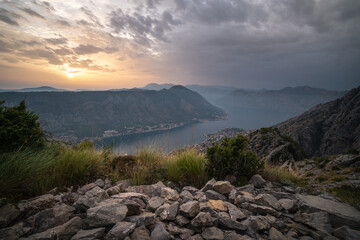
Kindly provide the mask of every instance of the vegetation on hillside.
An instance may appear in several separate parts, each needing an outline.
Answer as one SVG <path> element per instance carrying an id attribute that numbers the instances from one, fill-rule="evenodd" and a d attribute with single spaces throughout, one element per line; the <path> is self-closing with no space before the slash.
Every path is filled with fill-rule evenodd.
<path id="1" fill-rule="evenodd" d="M 45 141 L 44 133 L 40 127 L 40 124 L 38 120 L 39 117 L 31 111 L 28 111 L 24 100 L 17 105 L 12 107 L 5 107 L 3 104 L 6 102 L 0 100 L 0 152 L 8 152 L 13 151 L 21 147 L 38 147 L 42 146 Z"/>

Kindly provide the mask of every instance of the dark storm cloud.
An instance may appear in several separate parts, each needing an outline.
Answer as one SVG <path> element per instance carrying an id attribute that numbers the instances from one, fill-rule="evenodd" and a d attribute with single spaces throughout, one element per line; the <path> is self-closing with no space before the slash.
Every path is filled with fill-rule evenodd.
<path id="1" fill-rule="evenodd" d="M 45 17 L 44 17 L 35 11 L 29 8 L 23 8 L 19 9 L 34 17 L 39 17 L 37 18 L 45 19 Z"/>
<path id="2" fill-rule="evenodd" d="M 173 65 L 182 69 L 195 79 L 199 79 L 205 84 L 216 84 L 220 81 L 229 85 L 260 88 L 264 87 L 275 88 L 290 85 L 302 85 L 307 84 L 319 86 L 323 86 L 347 88 L 355 79 L 360 77 L 360 71 L 355 68 L 356 64 L 360 59 L 360 1 L 344 0 L 329 1 L 325 0 L 316 1 L 312 0 L 273 0 L 265 1 L 235 0 L 220 1 L 216 0 L 202 0 L 196 1 L 176 0 L 177 12 L 176 17 L 184 22 L 183 29 L 173 33 L 171 38 L 173 45 L 171 49 Z M 338 77 L 343 74 L 344 78 Z"/>
<path id="3" fill-rule="evenodd" d="M 21 16 L 13 12 L 11 12 L 3 8 L 0 8 L 0 21 L 1 21 L 8 24 L 12 25 L 17 26 L 19 25 L 17 21 L 14 19 L 19 19 L 20 17 Z"/>
<path id="4" fill-rule="evenodd" d="M 122 33 L 129 34 L 134 37 L 137 42 L 143 45 L 151 45 L 152 38 L 153 39 L 164 41 L 168 41 L 164 33 L 172 30 L 173 26 L 180 24 L 179 20 L 175 20 L 169 12 L 165 11 L 157 18 L 143 15 L 138 12 L 134 12 L 133 14 L 129 14 L 125 13 L 120 8 L 110 14 L 110 25 L 115 33 Z"/>

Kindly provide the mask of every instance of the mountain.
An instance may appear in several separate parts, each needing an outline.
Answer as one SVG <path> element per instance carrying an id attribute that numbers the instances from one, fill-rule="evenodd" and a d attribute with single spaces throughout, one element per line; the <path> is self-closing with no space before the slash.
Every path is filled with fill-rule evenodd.
<path id="1" fill-rule="evenodd" d="M 72 92 L 12 92 L 0 93 L 0 100 L 6 100 L 6 105 L 15 105 L 25 98 L 29 109 L 40 115 L 40 119 L 43 123 L 43 127 L 56 135 L 72 135 L 79 138 L 95 136 L 102 136 L 105 130 L 113 130 L 119 133 L 131 133 L 165 129 L 195 121 L 212 120 L 224 117 L 225 113 L 220 109 L 207 102 L 201 95 L 182 86 L 174 86 L 168 90 L 164 89 L 159 91 L 149 90 L 135 89 L 127 91 L 94 91 Z"/>
<path id="2" fill-rule="evenodd" d="M 39 87 L 32 88 L 14 89 L 0 89 L 0 92 L 51 92 L 66 91 L 68 90 L 54 88 L 49 86 L 43 86 Z"/>
<path id="3" fill-rule="evenodd" d="M 360 86 L 351 90 L 341 98 L 335 100 L 324 104 L 319 104 L 308 111 L 298 116 L 276 125 L 274 127 L 278 128 L 282 133 L 290 136 L 301 145 L 310 156 L 320 156 L 332 154 L 338 154 L 350 151 L 360 151 Z"/>
<path id="4" fill-rule="evenodd" d="M 218 105 L 227 109 L 260 109 L 270 110 L 278 112 L 286 112 L 290 114 L 299 114 L 318 104 L 330 101 L 343 96 L 345 92 L 341 91 L 330 91 L 322 89 L 309 87 L 309 86 L 294 87 L 296 88 L 289 87 L 278 90 L 268 90 L 253 92 L 242 90 L 237 90 L 218 100 Z"/>
<path id="5" fill-rule="evenodd" d="M 143 89 L 150 90 L 154 90 L 158 91 L 164 89 L 168 89 L 176 85 L 174 84 L 168 83 L 164 84 L 150 83 L 151 84 L 147 84 L 144 88 L 143 86 Z"/>

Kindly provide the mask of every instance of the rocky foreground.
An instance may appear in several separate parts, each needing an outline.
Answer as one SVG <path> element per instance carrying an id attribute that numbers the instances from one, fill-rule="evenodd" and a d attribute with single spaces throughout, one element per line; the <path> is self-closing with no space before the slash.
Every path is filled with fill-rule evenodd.
<path id="1" fill-rule="evenodd" d="M 338 201 L 331 195 L 325 195 L 315 196 L 306 194 L 301 188 L 294 188 L 266 181 L 259 175 L 254 175 L 247 186 L 235 188 L 229 182 L 211 180 L 200 190 L 190 186 L 180 189 L 169 183 L 167 187 L 161 182 L 152 185 L 136 186 L 130 186 L 130 182 L 126 180 L 120 181 L 113 185 L 107 180 L 98 180 L 82 187 L 77 190 L 60 193 L 53 192 L 36 198 L 20 202 L 17 206 L 8 204 L 0 207 L 0 239 L 61 239 L 84 240 L 99 239 L 166 240 L 170 239 L 207 240 L 260 239 L 283 240 L 300 239 L 304 240 L 319 239 L 360 239 L 360 212 L 349 205 Z"/>

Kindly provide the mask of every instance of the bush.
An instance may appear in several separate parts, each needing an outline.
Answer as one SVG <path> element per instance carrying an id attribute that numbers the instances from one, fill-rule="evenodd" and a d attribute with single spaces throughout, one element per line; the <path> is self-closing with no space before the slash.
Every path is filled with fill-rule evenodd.
<path id="1" fill-rule="evenodd" d="M 221 144 L 215 144 L 211 147 L 207 149 L 207 156 L 208 162 L 206 166 L 206 170 L 210 177 L 213 177 L 219 179 L 224 179 L 226 175 L 233 175 L 238 178 L 246 177 L 249 178 L 253 175 L 260 169 L 264 167 L 264 162 L 258 158 L 256 154 L 248 150 L 246 150 L 247 140 L 243 135 L 239 135 L 235 138 L 224 138 Z"/>
<path id="2" fill-rule="evenodd" d="M 176 183 L 180 186 L 191 185 L 199 188 L 203 186 L 207 179 L 207 175 L 205 169 L 206 164 L 206 160 L 204 155 L 199 153 L 192 149 L 187 149 L 185 151 L 169 157 L 164 161 L 164 168 L 166 172 L 166 179 L 172 181 Z"/>
<path id="3" fill-rule="evenodd" d="M 28 111 L 26 107 L 25 101 L 21 101 L 18 106 L 11 107 L 7 107 L 3 106 L 4 101 L 0 101 L 0 152 L 10 152 L 15 150 L 21 147 L 35 147 L 42 146 L 45 140 L 44 134 L 40 127 L 40 123 L 38 121 L 39 117 L 32 112 Z"/>

